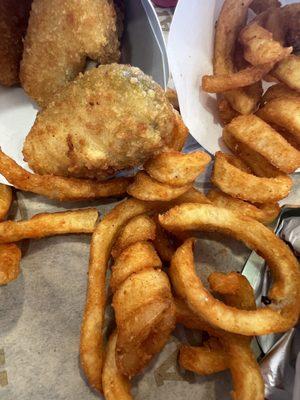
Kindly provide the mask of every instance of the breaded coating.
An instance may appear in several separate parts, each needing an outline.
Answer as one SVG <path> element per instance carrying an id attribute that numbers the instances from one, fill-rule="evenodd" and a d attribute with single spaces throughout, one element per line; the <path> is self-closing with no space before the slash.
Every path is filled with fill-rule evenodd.
<path id="1" fill-rule="evenodd" d="M 23 50 L 23 44 L 22 40 L 25 35 L 32 0 L 0 0 L 0 78 L 0 84 L 7 86 L 11 86 L 19 82 L 19 68 Z"/>
<path id="2" fill-rule="evenodd" d="M 103 64 L 117 62 L 120 56 L 116 9 L 112 0 L 33 0 L 31 12 L 24 46 L 24 50 L 20 73 L 21 83 L 25 90 L 41 107 L 45 107 L 51 99 L 54 93 L 84 70 L 86 62 L 88 58 Z"/>
<path id="3" fill-rule="evenodd" d="M 161 87 L 139 69 L 125 65 L 112 64 L 100 66 L 82 74 L 76 79 L 55 95 L 53 100 L 44 110 L 40 112 L 32 128 L 25 141 L 23 152 L 25 159 L 29 165 L 36 173 L 102 179 L 113 174 L 117 171 L 140 165 L 150 157 L 173 144 L 176 127 L 176 116 L 174 110 Z"/>

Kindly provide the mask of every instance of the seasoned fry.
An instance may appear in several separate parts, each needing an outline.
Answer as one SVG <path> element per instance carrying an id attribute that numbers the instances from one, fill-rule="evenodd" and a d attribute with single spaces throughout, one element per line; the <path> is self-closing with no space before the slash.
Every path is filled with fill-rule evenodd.
<path id="1" fill-rule="evenodd" d="M 195 273 L 193 255 L 193 240 L 188 240 L 177 250 L 172 260 L 169 272 L 175 292 L 186 300 L 190 308 L 198 315 L 214 326 L 231 332 L 250 336 L 284 331 L 293 326 L 298 321 L 300 292 L 300 275 L 298 263 L 288 246 L 266 227 L 253 219 L 239 216 L 231 211 L 210 205 L 198 204 L 186 204 L 175 207 L 159 217 L 160 222 L 164 228 L 172 232 L 176 231 L 193 230 L 215 231 L 224 233 L 244 242 L 250 248 L 255 250 L 264 257 L 274 276 L 274 281 L 268 295 L 272 303 L 271 305 L 254 311 L 239 310 L 225 305 L 213 297 L 205 288 Z"/>
<path id="2" fill-rule="evenodd" d="M 74 233 L 93 233 L 98 217 L 98 213 L 97 209 L 84 209 L 53 213 L 37 214 L 27 221 L 6 221 L 0 223 L 0 243 L 8 243 L 20 241 L 24 239 L 38 239 L 49 236 L 69 234 Z"/>
<path id="3" fill-rule="evenodd" d="M 212 204 L 218 207 L 228 209 L 241 214 L 241 215 L 255 219 L 260 222 L 267 224 L 273 222 L 279 214 L 280 210 L 280 206 L 276 203 L 271 203 L 259 204 L 255 205 L 236 198 L 230 196 L 218 190 L 210 190 L 207 196 L 209 200 L 211 200 Z"/>
<path id="4" fill-rule="evenodd" d="M 106 400 L 133 400 L 133 397 L 131 395 L 131 386 L 129 380 L 123 375 L 119 371 L 116 364 L 115 357 L 117 335 L 116 331 L 111 334 L 106 349 L 105 361 L 104 361 L 102 377 L 103 392 Z"/>
<path id="5" fill-rule="evenodd" d="M 265 29 L 263 27 L 259 26 L 257 22 L 253 22 L 245 27 L 240 33 L 239 39 L 244 47 L 244 57 L 248 62 L 254 66 L 256 66 L 268 63 L 274 64 L 282 60 L 290 55 L 293 49 L 292 47 L 285 48 L 277 41 L 273 39 L 273 34 Z"/>
<path id="6" fill-rule="evenodd" d="M 199 151 L 184 154 L 176 151 L 167 152 L 161 153 L 148 161 L 144 166 L 145 171 L 154 179 L 162 183 L 165 183 L 172 186 L 181 186 L 181 187 L 193 182 L 197 177 L 200 174 L 204 171 L 207 165 L 211 161 L 211 157 L 206 153 Z"/>
<path id="7" fill-rule="evenodd" d="M 299 97 L 300 99 L 300 93 L 290 88 L 284 84 L 280 83 L 278 83 L 268 88 L 267 90 L 264 94 L 262 100 L 263 103 L 266 103 L 274 99 L 282 97 Z"/>
<path id="8" fill-rule="evenodd" d="M 248 146 L 240 142 L 237 142 L 228 130 L 223 130 L 222 138 L 227 146 L 237 157 L 229 157 L 231 163 L 240 169 L 251 174 L 253 172 L 256 176 L 263 177 L 273 178 L 278 176 L 284 181 L 286 186 L 292 187 L 292 182 L 291 178 L 287 175 L 282 173 L 276 168 L 269 163 L 266 159 L 256 152 L 251 150 Z M 238 159 L 240 163 L 243 159 L 243 165 L 245 165 L 249 168 L 244 169 L 237 165 L 236 162 Z"/>
<path id="9" fill-rule="evenodd" d="M 228 366 L 227 356 L 221 344 L 217 342 L 214 338 L 210 338 L 209 340 L 205 342 L 203 346 L 199 347 L 196 347 L 184 345 L 180 345 L 179 359 L 178 361 L 180 366 L 185 369 L 196 373 L 200 375 L 209 375 L 226 370 Z"/>
<path id="10" fill-rule="evenodd" d="M 3 184 L 0 184 L 0 221 L 4 219 L 8 212 L 10 208 L 12 201 L 12 191 L 11 187 Z"/>
<path id="11" fill-rule="evenodd" d="M 216 28 L 214 50 L 214 58 L 213 62 L 215 75 L 227 75 L 235 72 L 234 64 L 232 59 L 239 32 L 246 21 L 248 8 L 252 1 L 253 0 L 248 0 L 244 1 L 240 0 L 226 0 L 223 5 L 217 24 Z M 236 89 L 228 92 L 224 95 L 230 103 L 234 110 L 241 114 L 248 114 L 256 110 L 260 95 L 260 86 L 255 84 L 254 87 Z"/>
<path id="12" fill-rule="evenodd" d="M 18 189 L 31 192 L 48 197 L 48 198 L 63 201 L 75 201 L 101 198 L 105 197 L 118 196 L 125 193 L 127 188 L 131 181 L 129 178 L 118 178 L 102 182 L 84 179 L 67 178 L 50 175 L 41 175 L 33 174 L 25 170 L 9 157 L 0 150 L 0 174 L 4 176 L 10 183 Z"/>
<path id="13" fill-rule="evenodd" d="M 277 65 L 272 71 L 272 75 L 274 75 L 278 80 L 286 85 L 292 89 L 296 90 L 300 93 L 300 56 L 290 55 L 289 57 L 283 60 L 279 63 Z"/>
<path id="14" fill-rule="evenodd" d="M 92 388 L 101 391 L 101 376 L 104 352 L 103 345 L 103 330 L 106 296 L 105 283 L 106 277 L 106 273 L 110 256 L 110 252 L 119 232 L 128 221 L 137 216 L 145 213 L 155 208 L 155 204 L 143 202 L 133 199 L 123 202 L 117 206 L 109 213 L 108 213 L 98 225 L 92 237 L 90 252 L 90 256 L 86 304 L 81 329 L 80 352 L 80 357 L 81 365 L 88 382 Z"/>
<path id="15" fill-rule="evenodd" d="M 186 192 L 191 188 L 191 184 L 183 185 L 185 186 L 176 187 L 161 183 L 155 180 L 148 175 L 144 172 L 138 172 L 133 183 L 127 188 L 127 193 L 136 198 L 140 200 L 149 201 L 169 201 L 174 199 L 180 196 Z"/>
<path id="16" fill-rule="evenodd" d="M 154 269 L 161 268 L 162 264 L 160 259 L 157 254 L 152 244 L 148 242 L 144 242 L 140 241 L 131 245 L 124 250 L 118 257 L 112 267 L 112 275 L 110 281 L 110 285 L 114 293 L 120 285 L 133 273 L 137 273 L 145 269 L 154 268 Z"/>
<path id="17" fill-rule="evenodd" d="M 262 108 L 258 111 L 257 115 L 268 123 L 270 123 L 275 126 L 277 126 L 286 130 L 295 138 L 298 143 L 300 143 L 300 122 L 299 118 L 300 108 L 300 98 L 291 97 L 287 98 L 282 98 L 280 97 L 269 102 Z"/>
<path id="18" fill-rule="evenodd" d="M 241 170 L 232 164 L 231 160 L 233 157 L 217 151 L 215 159 L 214 167 L 211 180 L 221 191 L 233 197 L 248 201 L 255 203 L 270 203 L 275 202 L 287 196 L 291 190 L 292 182 L 288 176 L 284 175 L 280 175 L 273 177 L 259 177 Z"/>
<path id="19" fill-rule="evenodd" d="M 21 251 L 17 245 L 13 243 L 7 244 L 0 244 L 0 286 L 5 285 L 14 280 L 19 276 L 20 271 Z"/>
<path id="20" fill-rule="evenodd" d="M 173 302 L 169 281 L 165 273 L 160 270 L 148 269 L 132 275 L 116 290 L 113 299 L 113 305 L 115 312 L 116 322 L 118 329 L 118 335 L 116 349 L 116 362 L 119 369 L 122 373 L 130 378 L 140 372 L 155 354 L 163 348 L 175 324 L 175 308 Z"/>
<path id="21" fill-rule="evenodd" d="M 151 218 L 146 215 L 138 215 L 130 220 L 126 226 L 122 229 L 112 249 L 111 253 L 114 258 L 118 257 L 124 249 L 137 242 L 142 241 L 153 241 L 156 236 L 156 226 L 154 222 Z"/>
<path id="22" fill-rule="evenodd" d="M 272 63 L 263 63 L 265 64 L 252 66 L 236 72 L 226 74 L 206 75 L 202 77 L 202 88 L 205 92 L 214 93 L 222 93 L 233 90 L 238 89 L 249 86 L 259 81 L 273 68 L 274 64 Z M 230 101 L 230 98 L 227 99 Z"/>
<path id="23" fill-rule="evenodd" d="M 289 144 L 282 136 L 260 118 L 254 115 L 250 115 L 246 116 L 240 116 L 236 118 L 224 128 L 223 137 L 230 135 L 234 141 L 246 145 L 251 150 L 259 154 L 269 161 L 273 166 L 286 173 L 291 173 L 300 167 L 300 152 Z"/>

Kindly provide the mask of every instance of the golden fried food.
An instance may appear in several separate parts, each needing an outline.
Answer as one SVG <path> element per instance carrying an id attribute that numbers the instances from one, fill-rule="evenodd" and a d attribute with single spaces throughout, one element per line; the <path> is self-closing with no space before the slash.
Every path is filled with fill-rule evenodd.
<path id="1" fill-rule="evenodd" d="M 7 86 L 13 85 L 19 83 L 19 68 L 23 50 L 23 37 L 25 36 L 30 9 L 32 0 L 0 0 L 0 38 L 1 36 L 0 45 L 0 84 Z"/>
<path id="2" fill-rule="evenodd" d="M 279 174 L 274 177 L 260 177 L 244 171 L 236 167 L 232 162 L 234 157 L 217 151 L 215 159 L 214 167 L 211 180 L 221 191 L 233 197 L 254 203 L 271 203 L 282 199 L 288 195 L 292 186 L 292 182 L 291 178 L 284 174 Z"/>
<path id="3" fill-rule="evenodd" d="M 86 179 L 80 179 L 60 177 L 51 175 L 39 175 L 30 173 L 18 165 L 9 157 L 0 150 L 0 173 L 12 184 L 18 189 L 25 191 L 31 192 L 45 196 L 51 199 L 62 201 L 74 201 L 116 196 L 126 193 L 127 187 L 131 181 L 130 178 L 117 178 L 102 182 Z"/>
<path id="4" fill-rule="evenodd" d="M 104 64 L 118 61 L 120 55 L 116 12 L 112 0 L 83 0 L 79 2 L 75 0 L 33 0 L 32 8 L 25 40 L 23 58 L 21 64 L 20 77 L 23 88 L 40 106 L 45 107 L 52 99 L 53 94 L 63 87 L 66 83 L 74 79 L 78 74 L 84 70 L 87 58 L 91 59 Z"/>
<path id="5" fill-rule="evenodd" d="M 254 115 L 249 115 L 245 116 L 240 116 L 232 120 L 223 130 L 223 136 L 227 136 L 230 135 L 231 139 L 238 143 L 241 143 L 254 152 L 258 153 L 267 160 L 275 167 L 279 170 L 286 173 L 291 173 L 300 167 L 300 152 L 289 144 L 282 136 L 269 125 L 260 118 Z"/>
<path id="6" fill-rule="evenodd" d="M 272 71 L 272 75 L 280 81 L 292 89 L 296 90 L 300 94 L 300 56 L 290 55 L 289 57 L 281 61 Z"/>
<path id="7" fill-rule="evenodd" d="M 176 124 L 176 116 L 161 87 L 139 69 L 125 65 L 112 64 L 95 68 L 78 77 L 75 81 L 70 83 L 59 93 L 55 97 L 49 106 L 38 115 L 36 121 L 26 139 L 23 151 L 24 156 L 29 165 L 36 173 L 85 178 L 97 178 L 102 179 L 113 174 L 117 171 L 139 165 L 155 154 L 171 146 L 174 139 L 174 128 Z"/>
<path id="8" fill-rule="evenodd" d="M 164 228 L 171 232 L 190 230 L 213 231 L 224 233 L 244 242 L 249 247 L 255 250 L 267 261 L 274 278 L 272 286 L 268 293 L 271 302 L 270 306 L 249 311 L 241 310 L 228 306 L 216 299 L 212 295 L 204 286 L 195 271 L 192 240 L 186 241 L 176 252 L 172 259 L 169 272 L 175 292 L 186 301 L 191 309 L 198 315 L 214 326 L 227 331 L 249 336 L 285 331 L 297 323 L 299 314 L 300 284 L 300 275 L 298 262 L 288 246 L 282 241 L 270 230 L 260 223 L 250 218 L 245 217 L 241 218 L 237 213 L 210 205 L 190 203 L 175 207 L 159 217 L 160 222 Z"/>
<path id="9" fill-rule="evenodd" d="M 219 16 L 216 28 L 214 48 L 214 58 L 213 62 L 215 75 L 227 75 L 236 72 L 235 68 L 233 56 L 236 43 L 240 29 L 245 25 L 246 21 L 248 8 L 252 1 L 252 0 L 243 1 L 241 0 L 226 0 L 223 5 L 221 12 Z M 226 93 L 225 96 L 234 110 L 241 114 L 248 114 L 256 110 L 260 98 L 261 92 L 260 83 L 248 87 L 232 90 Z"/>
<path id="10" fill-rule="evenodd" d="M 153 241 L 156 236 L 156 226 L 154 221 L 150 217 L 146 215 L 139 215 L 131 219 L 120 232 L 116 241 L 111 251 L 112 256 L 115 258 L 119 256 L 123 250 L 129 246 L 134 244 L 140 241 Z"/>
<path id="11" fill-rule="evenodd" d="M 104 358 L 103 333 L 106 296 L 106 273 L 112 247 L 117 238 L 118 234 L 128 221 L 137 216 L 153 210 L 156 205 L 151 203 L 144 202 L 133 199 L 129 199 L 115 207 L 111 212 L 106 215 L 96 228 L 91 242 L 88 281 L 86 304 L 81 328 L 80 351 L 80 361 L 87 380 L 91 387 L 99 391 L 102 391 L 102 385 L 101 376 Z"/>
<path id="12" fill-rule="evenodd" d="M 268 123 L 283 129 L 287 131 L 300 144 L 300 122 L 299 118 L 300 108 L 300 98 L 296 97 L 281 97 L 272 100 L 265 104 L 263 108 L 258 111 L 257 115 Z"/>
<path id="13" fill-rule="evenodd" d="M 117 258 L 115 262 L 112 267 L 112 273 L 110 281 L 110 285 L 114 293 L 120 285 L 131 275 L 134 273 L 138 273 L 143 270 L 151 268 L 156 269 L 162 268 L 162 264 L 160 259 L 157 254 L 153 246 L 150 242 L 142 241 L 133 244 L 126 248 Z"/>
<path id="14" fill-rule="evenodd" d="M 273 63 L 273 65 L 278 62 L 284 59 L 290 55 L 293 49 L 292 47 L 284 48 L 281 43 L 273 39 L 273 34 L 262 27 L 257 24 L 259 23 L 253 22 L 245 27 L 240 33 L 239 39 L 244 48 L 244 57 L 250 64 L 254 65 L 259 65 L 267 63 Z"/>
<path id="15" fill-rule="evenodd" d="M 175 307 L 173 301 L 169 279 L 165 273 L 159 269 L 148 268 L 130 275 L 114 294 L 113 303 L 118 331 L 118 335 L 116 347 L 116 362 L 119 369 L 122 373 L 130 378 L 134 376 L 138 373 L 147 365 L 154 355 L 162 350 L 175 326 Z"/>
<path id="16" fill-rule="evenodd" d="M 201 375 L 210 375 L 222 371 L 226 370 L 228 367 L 227 355 L 224 349 L 219 341 L 215 338 L 211 337 L 202 346 L 198 347 L 183 345 L 180 346 L 179 359 L 178 358 L 179 365 L 183 368 Z"/>
<path id="17" fill-rule="evenodd" d="M 7 243 L 16 242 L 25 239 L 38 239 L 49 236 L 69 234 L 74 233 L 93 233 L 98 217 L 98 213 L 97 209 L 88 208 L 90 209 L 81 209 L 62 212 L 37 214 L 27 221 L 6 221 L 0 223 L 0 243 Z"/>
<path id="18" fill-rule="evenodd" d="M 115 358 L 117 335 L 116 331 L 111 334 L 106 349 L 105 361 L 104 361 L 102 377 L 103 392 L 106 400 L 132 400 L 133 398 L 130 393 L 131 387 L 129 379 L 120 373 L 117 367 Z"/>
<path id="19" fill-rule="evenodd" d="M 6 244 L 0 244 L 0 286 L 5 285 L 14 280 L 19 276 L 20 272 L 21 251 L 17 245 L 13 243 Z"/>
<path id="20" fill-rule="evenodd" d="M 206 153 L 202 151 L 198 151 L 184 154 L 176 151 L 171 151 L 169 152 L 165 152 L 158 155 L 149 160 L 144 166 L 145 171 L 154 179 L 162 183 L 177 187 L 186 185 L 193 182 L 205 169 L 212 158 Z"/>
<path id="21" fill-rule="evenodd" d="M 218 190 L 211 190 L 207 195 L 208 199 L 215 205 L 221 208 L 225 208 L 241 214 L 245 216 L 250 217 L 259 221 L 265 224 L 271 223 L 278 215 L 280 211 L 280 206 L 276 203 L 252 204 L 226 194 Z"/>
<path id="22" fill-rule="evenodd" d="M 6 216 L 8 212 L 12 202 L 12 188 L 9 186 L 2 184 L 0 184 L 0 221 L 4 219 Z"/>
<path id="23" fill-rule="evenodd" d="M 134 181 L 127 189 L 127 193 L 136 198 L 140 200 L 149 201 L 169 201 L 179 197 L 186 192 L 191 188 L 192 184 L 188 184 L 183 186 L 173 186 L 163 183 L 157 181 L 144 172 L 138 172 L 135 177 Z"/>

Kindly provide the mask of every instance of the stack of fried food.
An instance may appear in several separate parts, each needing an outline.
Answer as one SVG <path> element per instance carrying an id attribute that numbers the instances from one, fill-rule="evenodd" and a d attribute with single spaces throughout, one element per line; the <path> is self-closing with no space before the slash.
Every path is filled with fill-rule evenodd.
<path id="1" fill-rule="evenodd" d="M 95 208 L 38 215 L 27 221 L 5 221 L 12 199 L 11 189 L 0 185 L 0 284 L 7 284 L 19 276 L 21 256 L 17 241 L 69 233 L 92 233 L 86 303 L 81 330 L 80 361 L 88 383 L 92 388 L 104 393 L 106 400 L 131 399 L 131 379 L 143 370 L 168 341 L 176 324 L 206 332 L 209 338 L 199 347 L 181 346 L 179 362 L 182 367 L 205 375 L 230 368 L 233 380 L 233 400 L 264 400 L 264 386 L 259 367 L 250 347 L 252 336 L 286 331 L 298 322 L 300 303 L 300 275 L 298 263 L 288 246 L 263 224 L 274 221 L 280 210 L 277 202 L 288 194 L 293 184 L 288 174 L 300 167 L 296 113 L 299 97 L 295 91 L 295 78 L 283 78 L 286 70 L 298 60 L 291 52 L 297 45 L 298 25 L 285 23 L 291 8 L 280 8 L 277 1 L 225 0 L 217 27 L 215 53 L 215 76 L 204 78 L 204 89 L 223 94 L 218 107 L 227 123 L 222 138 L 235 155 L 216 154 L 212 179 L 218 190 L 211 191 L 207 196 L 194 188 L 196 178 L 204 171 L 211 159 L 205 152 L 181 153 L 188 133 L 183 121 L 162 89 L 138 69 L 118 64 L 102 65 L 82 74 L 87 57 L 102 63 L 116 62 L 119 56 L 120 13 L 110 0 L 84 1 L 33 0 L 21 65 L 21 82 L 27 93 L 43 107 L 25 141 L 23 153 L 34 173 L 25 171 L 0 150 L 0 172 L 15 188 L 62 201 L 88 200 L 123 195 L 129 197 L 113 208 L 97 225 L 98 213 Z M 209 275 L 210 291 L 195 273 L 193 249 L 195 231 L 215 231 L 242 241 L 265 258 L 275 279 L 268 295 L 271 304 L 262 308 L 256 307 L 253 291 L 246 279 L 237 273 Z M 109 289 L 115 314 L 114 329 L 107 342 L 104 337 L 105 313 L 109 296 L 106 285 L 110 269 Z M 267 75 L 282 82 L 269 90 L 261 100 L 261 79 Z M 263 12 L 253 22 L 243 27 L 250 4 L 255 12 Z M 134 167 L 142 168 L 132 177 L 113 177 L 116 173 Z M 276 18 L 282 21 L 282 40 L 269 26 L 277 27 Z M 287 102 L 293 114 L 273 112 Z M 265 105 L 254 116 L 260 102 Z M 271 3 L 275 8 L 264 10 Z"/>
<path id="2" fill-rule="evenodd" d="M 224 126 L 222 140 L 233 155 L 217 152 L 211 181 L 218 188 L 208 193 L 208 198 L 215 204 L 225 208 L 234 209 L 243 214 L 251 216 L 264 223 L 272 222 L 279 209 L 277 202 L 287 196 L 292 188 L 292 179 L 287 175 L 296 171 L 300 166 L 300 127 L 299 123 L 300 107 L 300 56 L 291 53 L 299 49 L 299 29 L 300 3 L 283 6 L 276 0 L 237 1 L 225 0 L 216 25 L 213 66 L 215 75 L 202 77 L 202 90 L 218 94 L 218 107 L 220 119 Z M 269 82 L 277 82 L 263 94 L 262 83 L 263 79 Z M 248 24 L 250 7 L 257 15 Z"/>

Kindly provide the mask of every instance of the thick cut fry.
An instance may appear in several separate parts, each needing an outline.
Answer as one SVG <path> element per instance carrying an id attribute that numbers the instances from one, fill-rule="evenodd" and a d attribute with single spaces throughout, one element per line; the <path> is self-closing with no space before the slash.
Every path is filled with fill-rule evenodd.
<path id="1" fill-rule="evenodd" d="M 175 324 L 175 308 L 173 302 L 169 281 L 165 273 L 159 270 L 148 269 L 136 274 L 131 275 L 116 291 L 113 298 L 113 305 L 115 312 L 116 322 L 118 329 L 118 335 L 116 349 L 116 362 L 121 373 L 131 378 L 143 369 L 153 356 L 156 353 L 164 346 Z"/>
<path id="2" fill-rule="evenodd" d="M 285 48 L 277 41 L 273 39 L 273 34 L 262 27 L 256 22 L 253 22 L 245 27 L 240 33 L 239 39 L 241 43 L 244 47 L 244 57 L 248 62 L 254 66 L 258 66 L 264 64 L 270 63 L 274 65 L 278 62 L 282 60 L 290 55 L 293 49 L 292 47 Z"/>
<path id="3" fill-rule="evenodd" d="M 191 183 L 183 186 L 176 187 L 161 183 L 157 181 L 152 178 L 147 174 L 143 172 L 138 172 L 133 183 L 127 188 L 127 193 L 136 198 L 140 200 L 149 201 L 169 201 L 174 199 L 180 196 L 191 188 Z"/>
<path id="4" fill-rule="evenodd" d="M 280 83 L 278 83 L 268 88 L 267 90 L 264 94 L 262 100 L 263 103 L 266 103 L 274 99 L 282 97 L 299 97 L 300 99 L 300 93 L 290 88 L 284 84 Z"/>
<path id="5" fill-rule="evenodd" d="M 289 87 L 300 92 L 300 56 L 290 55 L 289 57 L 283 60 L 272 70 L 272 74 L 281 82 L 282 82 Z"/>
<path id="6" fill-rule="evenodd" d="M 206 153 L 199 151 L 185 154 L 178 152 L 173 151 L 161 153 L 148 161 L 144 166 L 145 171 L 154 179 L 160 182 L 173 186 L 181 186 L 181 187 L 193 182 L 197 177 L 200 174 L 204 171 L 207 165 L 211 161 L 211 157 Z"/>
<path id="7" fill-rule="evenodd" d="M 209 375 L 226 370 L 228 367 L 227 355 L 221 345 L 216 348 L 210 346 L 210 341 L 204 343 L 204 345 L 200 347 L 196 347 L 183 345 L 180 346 L 179 359 L 178 361 L 180 366 L 185 369 L 196 373 L 200 375 Z"/>
<path id="8" fill-rule="evenodd" d="M 262 223 L 267 224 L 273 222 L 278 215 L 280 211 L 280 206 L 276 203 L 269 203 L 259 204 L 255 205 L 236 198 L 230 196 L 218 190 L 212 190 L 206 195 L 212 203 L 214 205 L 221 208 L 225 208 L 241 214 L 241 215 L 252 218 Z"/>
<path id="9" fill-rule="evenodd" d="M 236 142 L 245 144 L 250 150 L 258 153 L 270 162 L 273 166 L 286 173 L 291 173 L 300 167 L 300 152 L 289 144 L 282 136 L 260 118 L 254 115 L 250 115 L 246 116 L 241 116 L 236 118 L 224 128 L 223 136 L 230 135 Z"/>
<path id="10" fill-rule="evenodd" d="M 300 98 L 290 97 L 288 98 L 278 98 L 273 100 L 269 102 L 262 108 L 258 111 L 257 115 L 261 118 L 267 122 L 284 129 L 287 131 L 300 143 Z"/>
<path id="11" fill-rule="evenodd" d="M 48 198 L 63 201 L 75 201 L 101 198 L 105 197 L 118 196 L 125 193 L 127 188 L 131 181 L 129 178 L 118 178 L 102 182 L 84 179 L 67 178 L 50 175 L 39 175 L 30 173 L 22 168 L 9 157 L 0 150 L 0 174 L 4 176 L 10 183 L 18 189 L 31 192 L 48 197 Z"/>
<path id="12" fill-rule="evenodd" d="M 7 244 L 0 244 L 0 286 L 5 285 L 14 280 L 19 276 L 20 271 L 21 251 L 17 245 L 13 243 Z"/>
<path id="13" fill-rule="evenodd" d="M 222 93 L 233 90 L 238 89 L 249 86 L 259 81 L 273 68 L 274 64 L 272 63 L 266 63 L 264 64 L 252 66 L 236 72 L 228 74 L 206 75 L 202 77 L 202 88 L 205 92 L 214 93 Z"/>
<path id="14" fill-rule="evenodd" d="M 130 199 L 118 205 L 109 213 L 104 218 L 98 225 L 92 237 L 90 252 L 90 256 L 88 282 L 86 303 L 81 330 L 80 351 L 80 359 L 82 368 L 89 384 L 96 390 L 101 391 L 101 377 L 104 353 L 103 344 L 103 330 L 106 296 L 105 282 L 106 280 L 106 273 L 112 247 L 120 231 L 125 224 L 134 217 L 149 212 L 157 205 L 139 201 L 134 199 Z"/>
<path id="15" fill-rule="evenodd" d="M 131 219 L 128 223 L 122 230 L 119 235 L 112 249 L 111 253 L 114 258 L 118 257 L 121 253 L 126 248 L 135 243 L 141 241 L 153 241 L 156 236 L 156 226 L 154 222 L 151 218 L 146 215 L 139 215 Z"/>
<path id="16" fill-rule="evenodd" d="M 246 21 L 248 8 L 252 1 L 253 0 L 240 1 L 242 0 L 226 0 L 223 5 L 217 24 L 216 28 L 214 50 L 214 58 L 213 62 L 214 68 L 214 74 L 219 75 L 226 75 L 234 73 L 235 71 L 233 60 L 233 55 L 239 32 Z M 225 94 L 225 96 L 235 110 L 241 114 L 248 114 L 256 110 L 260 95 L 260 84 L 255 84 L 253 87 L 241 88 L 230 91 Z"/>
<path id="17" fill-rule="evenodd" d="M 5 218 L 10 208 L 12 201 L 12 191 L 11 187 L 3 184 L 0 184 L 0 221 Z"/>
<path id="18" fill-rule="evenodd" d="M 239 113 L 233 109 L 229 102 L 226 98 L 223 98 L 219 99 L 217 104 L 220 121 L 223 126 L 231 122 L 231 120 L 239 115 Z"/>
<path id="19" fill-rule="evenodd" d="M 103 367 L 102 380 L 103 392 L 106 400 L 133 400 L 133 397 L 131 395 L 131 386 L 129 380 L 123 375 L 119 371 L 116 364 L 115 357 L 117 336 L 117 332 L 113 332 L 110 337 L 106 348 L 106 352 L 105 359 Z"/>
<path id="20" fill-rule="evenodd" d="M 292 187 L 292 182 L 291 178 L 287 175 L 282 173 L 276 168 L 269 163 L 266 159 L 256 152 L 252 150 L 246 145 L 240 142 L 236 141 L 232 135 L 231 135 L 229 130 L 223 130 L 222 138 L 227 146 L 237 157 L 234 158 L 230 157 L 228 159 L 233 165 L 242 170 L 249 173 L 253 173 L 257 176 L 262 177 L 273 178 L 279 176 L 285 183 L 288 187 Z M 236 160 L 243 160 L 243 164 L 249 168 L 247 170 L 243 169 L 236 164 Z"/>
<path id="21" fill-rule="evenodd" d="M 216 154 L 213 172 L 211 179 L 214 184 L 222 191 L 231 196 L 237 198 L 255 203 L 262 203 L 275 202 L 287 196 L 291 190 L 292 182 L 289 177 L 283 175 L 267 178 L 263 177 L 259 177 L 243 171 L 236 167 L 231 162 L 232 157 L 218 151 Z"/>
<path id="22" fill-rule="evenodd" d="M 280 7 L 281 5 L 281 3 L 277 0 L 255 0 L 251 3 L 250 8 L 257 14 L 259 14 L 269 9 L 269 8 Z"/>
<path id="23" fill-rule="evenodd" d="M 69 234 L 74 233 L 93 233 L 98 217 L 98 213 L 97 209 L 84 209 L 62 212 L 37 214 L 27 221 L 6 221 L 0 223 L 0 243 L 8 243 L 20 241 L 24 239 L 38 239 L 49 236 Z"/>
<path id="24" fill-rule="evenodd" d="M 145 269 L 154 268 L 154 269 L 161 268 L 162 264 L 160 259 L 157 254 L 152 244 L 148 242 L 138 242 L 131 245 L 124 250 L 118 257 L 112 267 L 112 274 L 110 282 L 110 285 L 114 293 L 118 287 L 133 273 L 137 273 Z"/>
<path id="25" fill-rule="evenodd" d="M 274 280 L 268 295 L 272 303 L 270 306 L 251 311 L 239 310 L 226 305 L 213 297 L 205 288 L 196 274 L 194 266 L 193 253 L 193 242 L 189 239 L 177 250 L 172 260 L 169 272 L 175 292 L 184 299 L 195 313 L 214 326 L 231 332 L 251 336 L 285 331 L 294 326 L 298 319 L 300 294 L 300 275 L 298 262 L 286 244 L 278 238 L 272 231 L 253 219 L 240 216 L 228 210 L 209 205 L 185 204 L 174 208 L 159 217 L 160 222 L 164 228 L 172 232 L 188 230 L 215 231 L 227 234 L 244 242 L 247 246 L 256 251 L 265 258 L 273 274 Z"/>

